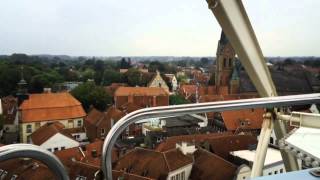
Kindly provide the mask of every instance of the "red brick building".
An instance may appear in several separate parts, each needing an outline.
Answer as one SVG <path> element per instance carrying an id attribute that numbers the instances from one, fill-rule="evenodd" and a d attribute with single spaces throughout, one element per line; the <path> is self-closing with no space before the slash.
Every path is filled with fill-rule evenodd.
<path id="1" fill-rule="evenodd" d="M 125 104 L 130 103 L 132 103 L 138 106 L 143 107 L 165 106 L 169 105 L 169 94 L 162 88 L 150 87 L 119 87 L 116 91 L 114 97 L 115 107 L 119 108 Z"/>

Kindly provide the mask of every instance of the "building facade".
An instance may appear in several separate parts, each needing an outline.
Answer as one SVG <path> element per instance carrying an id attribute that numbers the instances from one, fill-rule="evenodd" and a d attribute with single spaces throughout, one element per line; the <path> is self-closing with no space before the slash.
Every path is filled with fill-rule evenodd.
<path id="1" fill-rule="evenodd" d="M 59 122 L 65 126 L 65 128 L 75 128 L 83 126 L 83 120 L 86 114 L 79 101 L 74 98 L 71 94 L 67 93 L 45 93 L 43 94 L 30 94 L 28 99 L 22 102 L 19 108 L 19 126 L 20 142 L 25 143 L 30 142 L 30 135 L 39 128 L 44 125 L 48 123 L 55 122 Z"/>

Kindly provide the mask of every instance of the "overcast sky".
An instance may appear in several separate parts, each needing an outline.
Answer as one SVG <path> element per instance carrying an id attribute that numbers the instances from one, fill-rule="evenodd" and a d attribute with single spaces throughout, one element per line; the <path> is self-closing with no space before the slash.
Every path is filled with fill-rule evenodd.
<path id="1" fill-rule="evenodd" d="M 55 54 L 95 56 L 208 56 L 214 56 L 221 29 L 213 15 L 208 8 L 205 0 L 0 0 L 0 54 L 22 53 L 33 54 Z M 265 56 L 320 56 L 320 0 L 243 0 L 248 13 Z"/>

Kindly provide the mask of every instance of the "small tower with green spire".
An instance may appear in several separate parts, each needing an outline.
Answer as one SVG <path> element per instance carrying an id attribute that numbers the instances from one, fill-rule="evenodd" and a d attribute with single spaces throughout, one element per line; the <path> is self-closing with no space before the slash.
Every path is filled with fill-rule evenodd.
<path id="1" fill-rule="evenodd" d="M 17 83 L 18 87 L 17 94 L 16 93 L 18 100 L 18 104 L 20 105 L 24 100 L 28 99 L 28 89 L 27 85 L 28 85 L 24 78 L 24 74 L 23 70 L 24 70 L 23 66 L 21 66 L 21 78 L 19 82 Z"/>
<path id="2" fill-rule="evenodd" d="M 230 92 L 228 93 L 233 94 L 239 94 L 240 90 L 239 91 L 240 86 L 240 82 L 239 71 L 240 70 L 238 65 L 237 67 L 237 63 L 235 63 L 235 64 L 235 67 L 233 69 L 230 81 L 230 86 L 229 90 Z"/>

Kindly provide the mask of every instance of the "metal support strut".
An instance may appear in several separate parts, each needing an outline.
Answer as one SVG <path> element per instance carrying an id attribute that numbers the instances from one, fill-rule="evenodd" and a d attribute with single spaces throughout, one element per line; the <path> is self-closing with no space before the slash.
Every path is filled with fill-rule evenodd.
<path id="1" fill-rule="evenodd" d="M 245 9 L 241 0 L 207 0 L 209 7 L 213 13 L 236 52 L 241 62 L 261 97 L 265 97 L 278 96 L 269 71 L 266 65 L 266 61 L 264 57 Z M 265 122 L 261 130 L 261 133 L 259 141 L 260 146 L 256 152 L 255 159 L 261 159 L 261 161 L 254 161 L 251 177 L 254 177 L 262 175 L 262 168 L 264 164 L 264 158 L 261 158 L 266 150 L 266 144 L 270 137 L 270 133 L 264 134 L 269 131 L 269 126 L 265 125 L 270 123 Z M 299 170 L 297 161 L 294 157 L 283 150 L 280 151 L 287 171 Z M 276 121 L 274 124 L 274 128 L 277 139 L 282 139 L 286 133 L 286 125 L 281 121 Z"/>

